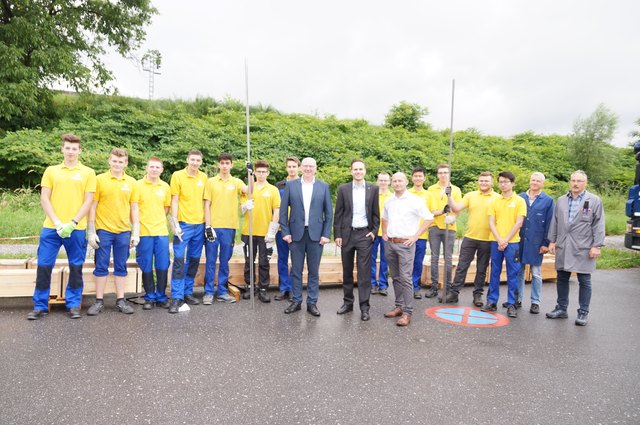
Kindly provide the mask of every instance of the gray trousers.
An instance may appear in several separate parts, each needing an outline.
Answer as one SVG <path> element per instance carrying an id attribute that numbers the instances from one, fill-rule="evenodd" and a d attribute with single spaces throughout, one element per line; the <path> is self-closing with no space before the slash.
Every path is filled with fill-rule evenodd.
<path id="1" fill-rule="evenodd" d="M 394 287 L 395 299 L 395 306 L 401 308 L 404 313 L 412 314 L 413 308 L 413 292 L 412 275 L 415 252 L 415 244 L 408 247 L 401 243 L 394 243 L 389 241 L 385 243 L 385 252 Z"/>
<path id="2" fill-rule="evenodd" d="M 474 283 L 474 294 L 483 294 L 483 287 L 486 283 L 486 273 L 490 258 L 491 252 L 491 241 L 482 241 L 466 237 L 462 241 L 460 250 L 459 259 L 452 287 L 450 288 L 452 292 L 459 293 L 464 286 L 468 269 L 475 255 L 477 255 L 476 268 L 476 273 Z"/>
<path id="3" fill-rule="evenodd" d="M 445 245 L 445 234 L 449 233 L 446 238 L 446 251 L 444 252 L 445 268 L 445 284 L 450 288 L 452 273 L 452 258 L 456 236 L 456 232 L 452 230 L 447 231 L 444 229 L 440 229 L 436 226 L 429 227 L 429 241 L 431 252 L 431 282 L 433 288 L 438 288 L 439 274 L 439 265 L 440 247 Z"/>

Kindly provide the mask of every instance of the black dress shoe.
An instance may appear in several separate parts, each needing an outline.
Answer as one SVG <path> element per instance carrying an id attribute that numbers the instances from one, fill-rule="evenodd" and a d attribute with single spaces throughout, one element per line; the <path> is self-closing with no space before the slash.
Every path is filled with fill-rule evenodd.
<path id="1" fill-rule="evenodd" d="M 361 320 L 364 321 L 368 321 L 370 320 L 370 316 L 369 311 L 362 311 L 361 314 Z"/>
<path id="2" fill-rule="evenodd" d="M 287 308 L 284 311 L 285 314 L 290 314 L 297 311 L 301 310 L 301 303 L 291 302 Z"/>
<path id="3" fill-rule="evenodd" d="M 27 319 L 30 320 L 38 320 L 48 315 L 48 311 L 46 310 L 41 310 L 35 309 L 29 313 Z"/>
<path id="4" fill-rule="evenodd" d="M 275 295 L 274 298 L 277 301 L 286 300 L 290 298 L 290 294 L 289 291 L 282 291 Z"/>
<path id="5" fill-rule="evenodd" d="M 473 302 L 474 306 L 479 307 L 483 307 L 482 294 L 476 293 L 477 294 L 473 294 Z"/>
<path id="6" fill-rule="evenodd" d="M 353 305 L 345 304 L 344 304 L 337 310 L 337 314 L 340 315 L 353 311 Z"/>
<path id="7" fill-rule="evenodd" d="M 446 298 L 446 300 L 444 300 L 445 303 L 457 303 L 458 301 L 458 294 L 453 292 L 448 292 Z M 443 303 L 443 298 L 444 297 L 439 297 L 438 300 L 439 303 Z"/>
<path id="8" fill-rule="evenodd" d="M 185 296 L 184 294 L 184 300 L 187 304 L 194 305 L 199 305 L 200 303 L 194 296 L 190 294 L 186 294 Z"/>
<path id="9" fill-rule="evenodd" d="M 321 314 L 319 310 L 315 304 L 308 304 L 307 307 L 307 312 L 313 316 L 318 317 L 321 315 Z"/>

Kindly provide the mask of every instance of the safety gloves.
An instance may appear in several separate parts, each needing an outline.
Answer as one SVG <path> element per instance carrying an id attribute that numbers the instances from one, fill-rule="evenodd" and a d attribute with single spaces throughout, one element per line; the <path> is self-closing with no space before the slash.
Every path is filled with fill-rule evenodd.
<path id="1" fill-rule="evenodd" d="M 205 231 L 205 236 L 207 240 L 207 241 L 211 242 L 215 242 L 215 241 L 217 237 L 215 230 L 210 226 L 206 226 Z"/>
<path id="2" fill-rule="evenodd" d="M 73 220 L 67 223 L 62 223 L 58 220 L 53 224 L 55 225 L 57 234 L 62 238 L 68 238 L 75 229 L 77 225 L 77 223 Z"/>
<path id="3" fill-rule="evenodd" d="M 132 248 L 136 248 L 140 241 L 140 226 L 139 222 L 135 223 L 132 223 L 132 228 L 130 242 L 130 247 Z"/>
<path id="4" fill-rule="evenodd" d="M 98 236 L 97 235 L 95 225 L 95 221 L 88 221 L 87 228 L 87 240 L 89 245 L 96 251 L 99 247 L 100 241 Z"/>

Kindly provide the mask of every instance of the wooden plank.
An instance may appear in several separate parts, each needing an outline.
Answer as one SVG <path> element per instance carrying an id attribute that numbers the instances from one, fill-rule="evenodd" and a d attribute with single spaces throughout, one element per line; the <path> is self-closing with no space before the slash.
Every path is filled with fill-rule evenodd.
<path id="1" fill-rule="evenodd" d="M 30 297 L 34 295 L 36 276 L 36 269 L 4 269 L 0 271 L 0 297 Z M 51 286 L 51 290 L 50 294 L 53 298 L 59 296 L 61 291 L 61 279 L 62 269 L 55 269 L 52 271 Z"/>
<path id="2" fill-rule="evenodd" d="M 0 259 L 0 270 L 9 269 L 26 269 L 27 267 L 27 260 L 23 259 Z"/>
<path id="3" fill-rule="evenodd" d="M 93 274 L 93 268 L 83 268 L 82 277 L 83 275 L 83 295 L 88 295 L 95 294 L 96 287 L 95 284 L 95 277 Z M 128 274 L 125 281 L 125 293 L 138 293 L 138 274 L 136 268 L 128 268 L 127 270 Z M 116 293 L 115 286 L 115 282 L 113 274 L 113 269 L 109 269 L 109 275 L 107 276 L 107 280 L 105 288 L 105 294 Z M 68 284 L 69 272 L 68 268 L 63 268 L 62 283 L 61 295 L 63 298 Z"/>

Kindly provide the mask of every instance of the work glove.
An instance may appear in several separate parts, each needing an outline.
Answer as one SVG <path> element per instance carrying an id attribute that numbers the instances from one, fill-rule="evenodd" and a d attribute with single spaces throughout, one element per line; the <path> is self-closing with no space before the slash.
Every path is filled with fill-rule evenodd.
<path id="1" fill-rule="evenodd" d="M 445 194 L 446 196 L 450 196 L 451 194 L 451 186 L 449 185 L 448 184 L 445 188 Z"/>
<path id="2" fill-rule="evenodd" d="M 172 216 L 170 216 L 169 220 L 175 236 L 182 242 L 182 238 L 183 232 L 181 228 L 177 219 Z"/>
<path id="3" fill-rule="evenodd" d="M 56 229 L 57 234 L 61 237 L 61 234 L 64 228 L 64 225 L 60 222 L 62 221 L 58 220 L 54 223 L 54 225 Z"/>
<path id="4" fill-rule="evenodd" d="M 246 164 L 246 168 L 249 174 L 252 175 L 253 175 L 253 166 L 251 162 L 249 161 L 247 161 Z"/>
<path id="5" fill-rule="evenodd" d="M 137 223 L 132 223 L 132 228 L 130 242 L 130 247 L 132 248 L 136 248 L 140 241 L 140 226 L 139 222 Z"/>
<path id="6" fill-rule="evenodd" d="M 76 227 L 77 225 L 74 221 L 70 221 L 70 222 L 64 224 L 62 228 L 61 232 L 58 233 L 61 238 L 68 238 Z"/>
<path id="7" fill-rule="evenodd" d="M 454 215 L 447 215 L 444 220 L 444 223 L 447 224 L 454 224 L 456 221 L 456 216 Z"/>
<path id="8" fill-rule="evenodd" d="M 273 244 L 275 240 L 275 236 L 277 232 L 279 227 L 279 223 L 275 222 L 270 222 L 269 227 L 265 236 L 265 243 L 269 244 Z"/>
<path id="9" fill-rule="evenodd" d="M 207 241 L 211 242 L 215 242 L 215 241 L 217 237 L 215 230 L 210 226 L 206 226 L 205 231 L 205 236 L 207 240 Z"/>
<path id="10" fill-rule="evenodd" d="M 89 221 L 87 225 L 87 241 L 90 247 L 91 246 L 94 250 L 98 250 L 99 248 L 100 241 L 95 228 L 95 221 Z"/>
<path id="11" fill-rule="evenodd" d="M 249 199 L 243 204 L 242 205 L 242 212 L 244 213 L 248 211 L 251 211 L 254 207 L 254 201 L 253 199 Z"/>

